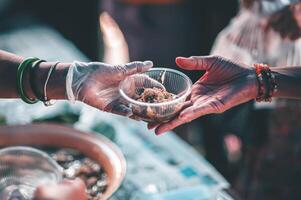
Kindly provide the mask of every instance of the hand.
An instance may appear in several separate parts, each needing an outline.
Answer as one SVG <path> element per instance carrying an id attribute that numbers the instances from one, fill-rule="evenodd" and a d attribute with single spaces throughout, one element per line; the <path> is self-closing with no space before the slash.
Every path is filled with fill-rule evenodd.
<path id="1" fill-rule="evenodd" d="M 35 194 L 34 200 L 87 200 L 86 187 L 84 183 L 80 179 L 76 179 L 74 180 L 64 180 L 63 182 L 56 185 L 46 185 L 40 186 L 36 189 Z"/>
<path id="2" fill-rule="evenodd" d="M 190 97 L 185 104 L 186 105 L 177 118 L 174 119 L 167 123 L 159 125 L 156 129 L 156 134 L 160 134 L 188 122 L 207 114 L 216 113 L 221 113 L 235 106 L 256 98 L 258 91 L 258 85 L 255 71 L 251 67 L 236 63 L 220 57 L 212 56 L 206 56 L 204 57 L 192 57 L 188 58 L 178 57 L 176 60 L 177 65 L 186 70 L 206 70 L 206 73 L 193 85 Z M 149 128 L 153 128 L 155 127 L 149 123 Z"/>
<path id="3" fill-rule="evenodd" d="M 99 109 L 103 111 L 109 112 L 125 116 L 132 116 L 132 111 L 128 107 L 122 98 L 120 97 L 118 89 L 119 83 L 127 77 L 127 76 L 148 71 L 154 64 L 150 61 L 146 61 L 144 62 L 134 62 L 126 64 L 123 66 L 116 66 L 103 63 L 95 62 L 88 63 L 78 62 L 74 62 L 71 66 L 68 72 L 67 76 L 66 87 L 68 99 L 72 101 L 78 100 Z M 149 80 L 148 76 L 144 76 L 146 81 L 154 81 L 153 79 Z M 129 87 L 134 90 L 136 86 L 133 85 L 133 87 Z"/>

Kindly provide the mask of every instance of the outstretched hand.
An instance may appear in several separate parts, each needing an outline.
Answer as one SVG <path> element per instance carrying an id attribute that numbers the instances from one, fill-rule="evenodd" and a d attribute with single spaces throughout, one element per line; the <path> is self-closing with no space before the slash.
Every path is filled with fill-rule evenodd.
<path id="1" fill-rule="evenodd" d="M 149 124 L 148 128 L 156 128 L 156 134 L 158 135 L 163 133 L 183 124 L 205 115 L 215 113 L 221 113 L 235 106 L 256 98 L 258 91 L 258 85 L 255 72 L 252 67 L 236 63 L 221 57 L 212 56 L 198 57 L 194 56 L 189 58 L 179 57 L 176 60 L 177 65 L 183 69 L 188 70 L 204 70 L 207 72 L 193 85 L 190 97 L 188 98 L 184 108 L 178 116 L 178 117 L 166 123 L 158 125 L 153 125 Z"/>
<path id="2" fill-rule="evenodd" d="M 154 64 L 150 61 L 141 62 L 137 61 L 122 65 L 112 65 L 104 63 L 96 62 L 87 63 L 81 62 L 74 62 L 71 66 L 68 73 L 66 86 L 67 90 L 67 96 L 70 101 L 78 100 L 103 111 L 129 117 L 133 115 L 132 111 L 124 100 L 119 93 L 119 83 L 127 77 L 131 75 L 141 76 L 145 82 L 146 81 L 154 82 L 155 80 L 151 79 L 147 76 L 140 74 L 149 70 Z M 134 81 L 128 84 L 130 89 L 135 90 L 136 86 Z"/>

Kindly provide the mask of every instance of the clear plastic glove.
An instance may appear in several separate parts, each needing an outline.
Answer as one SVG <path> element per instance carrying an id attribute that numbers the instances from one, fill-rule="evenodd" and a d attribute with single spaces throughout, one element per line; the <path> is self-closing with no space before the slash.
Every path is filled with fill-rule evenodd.
<path id="1" fill-rule="evenodd" d="M 185 104 L 185 108 L 181 112 L 178 117 L 167 123 L 159 125 L 149 124 L 149 129 L 156 127 L 156 135 L 173 129 L 178 126 L 191 121 L 204 115 L 215 113 L 221 113 L 235 106 L 256 98 L 258 91 L 258 85 L 255 71 L 251 66 L 247 66 L 230 61 L 221 57 L 211 56 L 206 56 L 204 57 L 194 57 L 186 58 L 180 57 L 176 59 L 177 65 L 186 70 L 206 70 L 206 73 L 193 85 L 190 97 Z"/>
<path id="2" fill-rule="evenodd" d="M 36 189 L 35 194 L 34 200 L 87 200 L 86 186 L 85 185 L 83 181 L 79 179 L 74 179 L 76 180 L 65 180 L 62 182 L 58 184 L 54 185 L 44 185 L 40 186 Z"/>
<path id="3" fill-rule="evenodd" d="M 97 62 L 86 63 L 80 62 L 74 62 L 70 67 L 67 76 L 66 85 L 67 97 L 71 102 L 75 102 L 76 100 L 81 101 L 89 105 L 104 111 L 124 116 L 131 116 L 132 112 L 125 101 L 120 97 L 118 89 L 119 83 L 127 77 L 134 74 L 141 73 L 148 71 L 154 64 L 150 61 L 146 61 L 144 62 L 134 62 L 126 64 L 123 66 L 118 65 L 118 66 Z M 134 87 L 129 87 L 129 89 L 135 90 L 134 81 L 133 84 L 128 84 Z M 144 76 L 146 81 L 154 81 L 153 79 L 149 80 L 148 76 Z"/>

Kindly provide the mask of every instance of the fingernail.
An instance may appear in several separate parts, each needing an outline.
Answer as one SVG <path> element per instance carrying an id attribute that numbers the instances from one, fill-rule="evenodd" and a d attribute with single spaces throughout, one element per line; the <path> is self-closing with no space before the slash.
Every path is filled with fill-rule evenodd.
<path id="1" fill-rule="evenodd" d="M 162 134 L 162 132 L 161 131 L 157 131 L 154 133 L 158 136 Z"/>
<path id="2" fill-rule="evenodd" d="M 145 67 L 150 67 L 150 69 L 153 65 L 153 62 L 151 61 L 144 61 L 143 64 Z"/>
<path id="3" fill-rule="evenodd" d="M 158 129 L 160 130 L 156 130 L 155 132 L 157 136 L 161 135 L 166 132 L 166 129 Z"/>

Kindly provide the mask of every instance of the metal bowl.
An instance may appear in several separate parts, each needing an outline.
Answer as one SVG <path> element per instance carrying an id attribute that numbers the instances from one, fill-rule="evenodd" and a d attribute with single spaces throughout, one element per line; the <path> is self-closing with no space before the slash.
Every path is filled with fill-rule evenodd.
<path id="1" fill-rule="evenodd" d="M 118 189 L 124 178 L 126 171 L 126 162 L 123 155 L 117 146 L 103 136 L 82 132 L 66 126 L 51 124 L 32 124 L 28 125 L 6 126 L 0 127 L 0 148 L 11 146 L 33 146 L 46 147 L 69 148 L 77 150 L 98 163 L 103 167 L 108 177 L 108 187 L 99 200 L 103 200 L 107 199 Z"/>

